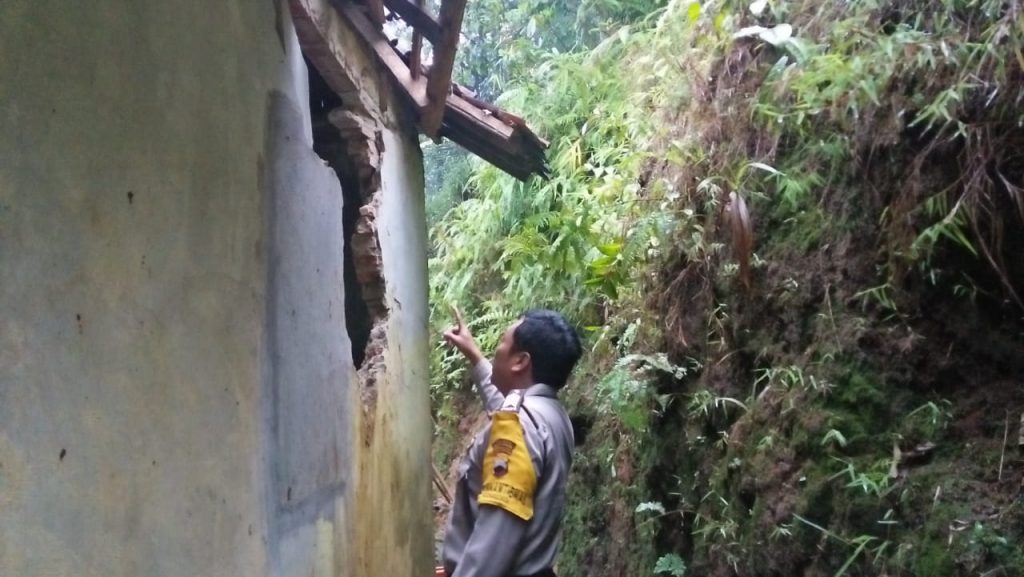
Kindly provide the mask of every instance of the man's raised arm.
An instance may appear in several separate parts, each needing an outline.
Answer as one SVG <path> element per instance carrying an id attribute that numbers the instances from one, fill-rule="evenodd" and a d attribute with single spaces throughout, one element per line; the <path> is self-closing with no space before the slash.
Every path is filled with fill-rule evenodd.
<path id="1" fill-rule="evenodd" d="M 492 412 L 499 409 L 504 400 L 504 396 L 491 381 L 492 365 L 484 356 L 468 328 L 465 324 L 461 313 L 457 307 L 452 306 L 452 310 L 456 320 L 456 324 L 443 333 L 445 340 L 465 356 L 469 364 L 472 378 L 486 410 Z"/>

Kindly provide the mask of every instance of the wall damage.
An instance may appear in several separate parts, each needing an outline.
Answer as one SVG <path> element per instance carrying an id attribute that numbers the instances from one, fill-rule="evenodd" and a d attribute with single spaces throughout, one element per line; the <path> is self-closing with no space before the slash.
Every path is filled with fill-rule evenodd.
<path id="1" fill-rule="evenodd" d="M 314 130 L 314 148 L 335 172 L 342 187 L 344 200 L 346 313 L 348 331 L 352 342 L 352 353 L 364 417 L 365 442 L 369 443 L 373 429 L 371 416 L 376 408 L 376 382 L 378 375 L 385 371 L 384 353 L 387 348 L 387 324 L 389 309 L 386 301 L 382 254 L 377 219 L 381 203 L 381 158 L 384 152 L 382 128 L 379 122 L 365 113 L 347 109 L 343 101 L 334 96 L 315 69 L 310 69 L 310 93 Z"/>
<path id="2" fill-rule="evenodd" d="M 380 97 L 391 84 L 383 76 L 369 77 L 357 58 L 339 58 L 339 41 L 352 38 L 346 30 L 346 23 L 328 5 L 309 0 L 293 0 L 290 4 L 300 26 L 299 39 L 310 62 L 310 96 L 316 150 L 334 170 L 344 191 L 346 315 L 355 369 L 353 384 L 358 392 L 359 416 L 356 435 L 362 448 L 355 469 L 355 517 L 362 521 L 355 527 L 358 575 L 415 574 L 418 564 L 430 565 L 430 515 L 410 520 L 409 503 L 430 503 L 429 464 L 430 421 L 428 413 L 409 409 L 427 401 L 426 338 L 410 339 L 410 335 L 424 335 L 427 329 L 425 219 L 423 214 L 421 156 L 412 118 L 401 101 Z M 415 552 L 416 565 L 406 556 L 392 554 L 396 550 Z M 359 43 L 345 46 L 350 52 L 367 49 Z M 411 187 L 418 195 L 407 194 Z"/>

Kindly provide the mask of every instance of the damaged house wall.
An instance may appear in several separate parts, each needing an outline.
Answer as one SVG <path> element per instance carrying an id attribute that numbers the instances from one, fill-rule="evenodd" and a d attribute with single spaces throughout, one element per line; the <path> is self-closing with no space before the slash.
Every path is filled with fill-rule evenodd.
<path id="1" fill-rule="evenodd" d="M 421 159 L 413 127 L 365 51 L 343 35 L 336 46 L 356 91 L 317 109 L 317 72 L 308 75 L 288 6 L 267 1 L 147 3 L 113 0 L 88 3 L 11 0 L 0 5 L 0 425 L 0 575 L 102 576 L 257 575 L 428 575 L 431 562 L 425 248 Z"/>

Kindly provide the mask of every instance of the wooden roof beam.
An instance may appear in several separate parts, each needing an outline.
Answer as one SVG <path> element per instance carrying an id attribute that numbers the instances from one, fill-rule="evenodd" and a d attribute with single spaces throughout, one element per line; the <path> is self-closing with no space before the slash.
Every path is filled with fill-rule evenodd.
<path id="1" fill-rule="evenodd" d="M 364 4 L 367 8 L 367 12 L 371 20 L 379 26 L 383 25 L 385 21 L 385 13 L 383 0 L 363 0 Z"/>
<path id="2" fill-rule="evenodd" d="M 342 2 L 337 5 L 337 9 L 349 22 L 365 43 L 370 46 L 389 73 L 405 90 L 416 106 L 422 110 L 429 102 L 427 95 L 428 84 L 422 76 L 413 76 L 405 62 L 395 51 L 382 31 L 378 30 L 356 5 L 349 2 Z"/>
<path id="3" fill-rule="evenodd" d="M 299 39 L 303 50 L 335 91 L 361 110 L 373 111 L 376 94 L 375 82 L 363 83 L 359 71 L 349 70 L 344 53 L 355 49 L 370 52 L 395 83 L 397 90 L 420 115 L 420 129 L 435 139 L 445 136 L 487 161 L 518 178 L 525 180 L 532 174 L 544 176 L 548 173 L 544 151 L 547 143 L 532 133 L 522 119 L 475 99 L 471 92 L 451 83 L 451 63 L 438 98 L 428 99 L 428 89 L 438 69 L 428 70 L 415 65 L 413 57 L 400 54 L 363 6 L 347 0 L 289 0 Z M 439 103 L 441 116 L 433 132 L 428 132 L 423 126 L 423 115 Z M 459 30 L 455 28 L 451 39 L 452 57 L 457 46 Z M 422 73 L 415 75 L 410 68 L 410 63 Z M 465 8 L 464 0 L 459 0 L 459 11 Z"/>
<path id="4" fill-rule="evenodd" d="M 421 110 L 421 126 L 426 134 L 434 139 L 438 138 L 444 114 L 445 106 L 450 88 L 456 53 L 459 41 L 466 0 L 443 0 L 441 5 L 439 23 L 442 31 L 438 42 L 433 43 L 434 53 L 427 86 L 427 95 L 428 105 Z"/>
<path id="5" fill-rule="evenodd" d="M 421 74 L 421 59 L 422 53 L 423 35 L 419 30 L 414 28 L 411 46 L 410 63 L 411 76 L 415 79 Z M 424 0 L 416 0 L 416 7 L 422 11 Z"/>

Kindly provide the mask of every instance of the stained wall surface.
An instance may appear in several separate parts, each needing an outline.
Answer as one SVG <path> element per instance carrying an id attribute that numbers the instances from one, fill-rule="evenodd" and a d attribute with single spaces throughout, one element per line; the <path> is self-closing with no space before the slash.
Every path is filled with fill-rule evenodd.
<path id="1" fill-rule="evenodd" d="M 0 576 L 321 576 L 430 574 L 429 445 L 426 375 L 425 234 L 422 213 L 422 163 L 412 129 L 364 52 L 346 54 L 378 89 L 382 112 L 373 118 L 381 145 L 375 231 L 385 287 L 373 371 L 355 371 L 345 325 L 341 186 L 334 172 L 313 152 L 306 71 L 287 6 L 246 0 L 176 2 L 8 0 L 0 4 Z"/>

